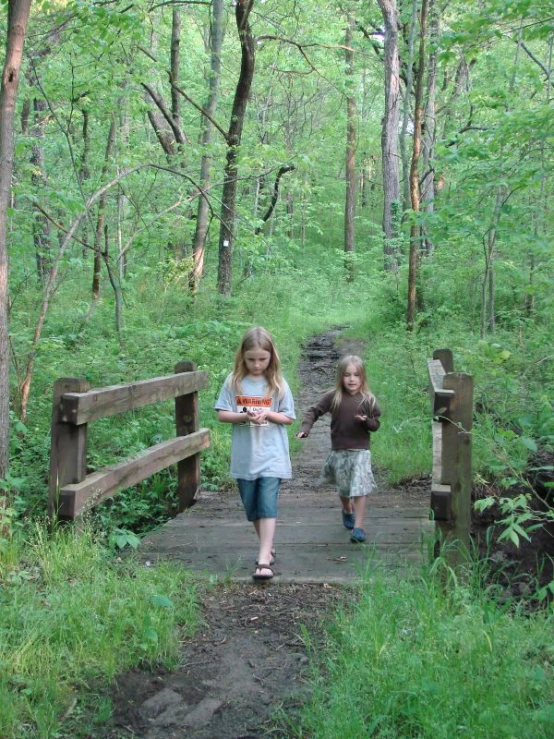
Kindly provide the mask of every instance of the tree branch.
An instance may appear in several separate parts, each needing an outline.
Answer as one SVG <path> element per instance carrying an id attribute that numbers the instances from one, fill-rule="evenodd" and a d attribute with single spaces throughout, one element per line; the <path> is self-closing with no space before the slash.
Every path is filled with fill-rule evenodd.
<path id="1" fill-rule="evenodd" d="M 279 191 L 279 185 L 282 175 L 287 172 L 295 170 L 295 165 L 287 165 L 281 167 L 278 171 L 274 185 L 272 197 L 270 204 L 266 213 L 261 219 L 263 223 L 267 222 L 271 216 L 277 202 Z M 255 234 L 259 234 L 262 230 L 262 226 L 257 226 L 255 229 Z"/>
<path id="2" fill-rule="evenodd" d="M 182 145 L 185 145 L 189 143 L 185 135 L 171 114 L 166 107 L 164 102 L 160 95 L 149 85 L 146 83 L 141 83 L 142 86 L 150 96 L 164 117 L 171 128 L 177 142 Z"/>

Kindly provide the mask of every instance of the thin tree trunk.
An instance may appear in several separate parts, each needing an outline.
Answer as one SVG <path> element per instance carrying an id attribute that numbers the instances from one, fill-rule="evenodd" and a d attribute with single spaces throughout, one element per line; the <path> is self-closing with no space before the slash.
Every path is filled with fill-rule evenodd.
<path id="1" fill-rule="evenodd" d="M 421 208 L 419 177 L 419 162 L 421 150 L 421 142 L 423 111 L 423 86 L 425 67 L 425 52 L 428 0 L 422 0 L 420 19 L 420 37 L 414 108 L 414 125 L 412 158 L 410 172 L 410 195 L 413 214 L 410 235 L 407 317 L 407 329 L 413 332 L 418 298 L 417 292 L 418 268 L 421 248 L 421 232 L 417 217 Z"/>
<path id="2" fill-rule="evenodd" d="M 45 112 L 47 105 L 45 100 L 36 97 L 33 102 L 34 118 L 31 134 L 34 140 L 32 148 L 31 161 L 33 167 L 32 182 L 37 191 L 43 186 L 45 180 L 44 167 L 44 153 L 43 149 Z M 50 228 L 50 222 L 41 211 L 35 208 L 33 227 L 33 237 L 35 248 L 38 280 L 42 283 L 47 279 L 48 272 L 51 267 Z"/>
<path id="3" fill-rule="evenodd" d="M 398 24 L 396 0 L 377 0 L 383 15 L 385 32 L 384 45 L 385 85 L 385 112 L 383 118 L 381 140 L 384 197 L 383 212 L 384 256 L 384 268 L 388 271 L 394 271 L 398 268 L 397 243 L 400 205 L 399 200 L 398 134 L 399 114 L 399 65 L 398 42 Z"/>
<path id="4" fill-rule="evenodd" d="M 345 41 L 346 78 L 345 83 L 347 92 L 346 107 L 346 150 L 345 175 L 346 189 L 345 194 L 344 247 L 345 257 L 344 264 L 347 281 L 352 281 L 354 277 L 353 270 L 353 262 L 350 256 L 355 250 L 355 221 L 356 199 L 356 166 L 357 116 L 356 101 L 354 95 L 353 73 L 354 53 L 351 47 L 352 43 L 352 32 L 355 22 L 353 18 L 349 16 L 347 22 Z"/>
<path id="5" fill-rule="evenodd" d="M 238 176 L 236 163 L 240 144 L 248 98 L 253 78 L 255 65 L 255 43 L 248 20 L 255 0 L 237 0 L 235 8 L 236 22 L 242 51 L 241 68 L 233 102 L 230 125 L 227 137 L 227 150 L 222 199 L 221 217 L 220 221 L 218 278 L 217 289 L 221 295 L 230 296 L 232 288 L 232 262 L 235 220 L 236 198 Z"/>
<path id="6" fill-rule="evenodd" d="M 109 280 L 114 292 L 115 306 L 115 325 L 118 338 L 121 344 L 122 318 L 122 294 L 121 287 L 117 275 L 112 268 L 109 253 L 109 231 L 107 223 L 104 227 L 104 248 L 102 255 L 108 275 Z"/>
<path id="7" fill-rule="evenodd" d="M 221 54 L 224 32 L 223 20 L 224 16 L 224 0 L 212 0 L 212 17 L 210 33 L 211 41 L 211 51 L 208 100 L 205 109 L 211 119 L 215 116 L 217 105 L 221 72 Z M 189 279 L 189 289 L 194 293 L 197 289 L 203 273 L 204 265 L 205 247 L 208 229 L 209 205 L 207 198 L 202 194 L 199 198 L 195 232 L 192 249 L 193 257 L 193 266 Z M 202 157 L 200 172 L 200 186 L 205 194 L 208 189 L 210 182 L 211 157 L 207 152 L 212 139 L 213 125 L 207 117 L 203 116 L 202 146 L 205 152 Z"/>
<path id="8" fill-rule="evenodd" d="M 430 215 L 434 212 L 435 190 L 434 154 L 435 150 L 436 115 L 436 86 L 437 64 L 437 48 L 435 43 L 439 35 L 439 11 L 434 0 L 430 0 L 429 5 L 430 29 L 430 47 L 427 81 L 427 93 L 425 111 L 423 143 L 423 166 L 424 174 L 421 184 L 423 207 L 426 214 Z M 424 227 L 424 251 L 429 256 L 433 253 L 434 246 L 428 234 L 428 230 Z"/>
<path id="9" fill-rule="evenodd" d="M 102 256 L 102 244 L 105 216 L 105 211 L 107 196 L 106 192 L 99 198 L 94 244 L 94 263 L 92 287 L 92 291 L 93 305 L 97 302 L 100 290 L 100 280 Z M 110 164 L 115 142 L 115 136 L 116 126 L 115 115 L 113 115 L 110 124 L 106 146 L 104 162 L 101 175 L 102 180 L 106 177 Z"/>
<path id="10" fill-rule="evenodd" d="M 410 193 L 409 170 L 408 156 L 406 140 L 410 115 L 413 78 L 414 50 L 414 46 L 417 24 L 417 18 L 418 0 L 412 0 L 412 10 L 410 22 L 408 42 L 408 54 L 406 78 L 405 92 L 403 100 L 403 104 L 402 125 L 400 135 L 400 145 L 403 176 L 403 210 L 407 211 L 410 207 L 411 202 Z"/>
<path id="11" fill-rule="evenodd" d="M 10 426 L 9 411 L 9 307 L 7 233 L 7 219 L 10 196 L 14 157 L 14 129 L 15 107 L 26 31 L 30 10 L 31 0 L 8 0 L 8 13 L 5 57 L 0 90 L 0 479 L 6 479 L 9 463 L 9 430 Z"/>

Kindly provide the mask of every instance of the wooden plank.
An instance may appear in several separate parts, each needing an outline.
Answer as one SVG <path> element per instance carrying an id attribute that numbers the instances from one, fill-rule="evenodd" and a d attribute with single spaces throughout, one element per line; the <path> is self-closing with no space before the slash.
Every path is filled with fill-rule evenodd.
<path id="1" fill-rule="evenodd" d="M 428 360 L 429 387 L 430 399 L 433 416 L 448 416 L 449 406 L 454 394 L 453 390 L 444 388 L 444 382 L 445 372 L 444 368 L 439 360 Z"/>
<path id="2" fill-rule="evenodd" d="M 192 505 L 200 485 L 200 454 L 195 454 L 179 462 L 177 469 L 177 478 L 178 512 L 181 512 Z M 177 436 L 184 436 L 194 433 L 199 427 L 198 392 L 182 395 L 175 398 L 175 415 Z M 175 373 L 192 373 L 198 368 L 194 362 L 179 362 L 175 368 Z"/>
<path id="3" fill-rule="evenodd" d="M 60 399 L 66 392 L 85 392 L 90 388 L 90 384 L 81 378 L 61 378 L 54 383 L 53 392 L 49 486 L 48 517 L 51 521 L 56 517 L 59 505 L 59 494 L 60 488 L 69 483 L 78 483 L 86 477 L 86 460 L 87 428 L 86 424 L 78 427 L 62 422 L 60 416 Z"/>
<path id="4" fill-rule="evenodd" d="M 60 491 L 60 516 L 71 520 L 87 509 L 91 508 L 120 489 L 130 487 L 186 457 L 198 453 L 210 445 L 209 429 L 201 429 L 196 433 L 163 442 L 144 451 L 133 458 L 95 472 L 76 484 L 65 485 Z"/>
<path id="5" fill-rule="evenodd" d="M 446 348 L 441 348 L 443 349 L 438 349 L 433 352 L 433 359 L 441 362 L 442 366 L 447 373 L 454 372 L 454 367 L 453 354 L 451 350 Z"/>
<path id="6" fill-rule="evenodd" d="M 208 384 L 208 376 L 206 371 L 196 371 L 155 378 L 134 383 L 113 386 L 97 389 L 93 389 L 85 393 L 68 392 L 63 395 L 60 406 L 60 420 L 69 423 L 79 425 L 103 418 L 112 416 L 158 402 L 170 399 L 205 388 Z"/>
<path id="7" fill-rule="evenodd" d="M 433 461 L 432 470 L 432 484 L 440 483 L 442 475 L 442 432 L 443 424 L 438 421 L 432 421 L 432 457 Z"/>
<path id="8" fill-rule="evenodd" d="M 433 482 L 431 490 L 431 509 L 433 512 L 433 517 L 435 521 L 449 521 L 453 518 L 452 507 L 452 489 L 450 485 L 443 485 Z"/>

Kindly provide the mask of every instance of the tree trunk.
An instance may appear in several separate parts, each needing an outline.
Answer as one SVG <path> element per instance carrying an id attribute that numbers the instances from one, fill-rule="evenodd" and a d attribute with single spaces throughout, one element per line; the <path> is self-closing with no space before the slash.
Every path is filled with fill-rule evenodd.
<path id="1" fill-rule="evenodd" d="M 240 144 L 248 98 L 253 78 L 255 65 L 255 43 L 248 20 L 255 0 L 237 0 L 235 8 L 236 22 L 242 51 L 241 68 L 233 102 L 230 125 L 227 136 L 227 149 L 222 198 L 221 220 L 219 240 L 218 291 L 221 295 L 230 296 L 232 288 L 232 266 L 237 184 L 238 177 L 236 161 Z"/>
<path id="2" fill-rule="evenodd" d="M 15 104 L 19 79 L 27 24 L 32 0 L 8 0 L 8 14 L 5 59 L 0 90 L 0 480 L 7 476 L 9 461 L 9 369 L 8 264 L 7 241 L 7 215 L 9 204 L 14 156 L 14 128 Z"/>
<path id="3" fill-rule="evenodd" d="M 224 14 L 224 0 L 212 0 L 211 41 L 211 54 L 208 99 L 205 108 L 208 115 L 213 118 L 215 114 L 218 99 L 221 70 L 221 52 L 224 34 L 223 18 Z M 192 248 L 193 258 L 193 265 L 189 279 L 189 288 L 193 293 L 197 291 L 204 267 L 205 246 L 207 237 L 209 216 L 209 204 L 207 199 L 202 193 L 199 198 L 196 225 Z M 205 115 L 203 121 L 202 146 L 205 152 L 202 156 L 200 174 L 200 186 L 204 193 L 209 189 L 211 157 L 207 152 L 212 139 L 213 125 Z"/>
<path id="4" fill-rule="evenodd" d="M 436 41 L 439 35 L 439 10 L 434 1 L 430 0 L 429 5 L 430 27 L 430 45 L 431 49 L 429 54 L 424 125 L 423 143 L 423 167 L 424 173 L 421 185 L 421 194 L 424 212 L 430 215 L 434 212 L 435 188 L 434 156 L 435 146 L 436 118 L 436 90 L 437 54 Z M 432 253 L 434 246 L 428 234 L 427 229 L 424 225 L 423 243 L 424 251 L 429 257 Z"/>
<path id="5" fill-rule="evenodd" d="M 400 144 L 403 178 L 403 211 L 407 211 L 411 205 L 410 192 L 408 154 L 406 140 L 411 109 L 411 100 L 413 80 L 414 48 L 414 44 L 417 25 L 417 18 L 418 0 L 412 0 L 412 10 L 410 22 L 408 42 L 408 54 L 406 78 L 405 92 L 403 100 L 403 106 L 402 125 L 400 135 Z"/>
<path id="6" fill-rule="evenodd" d="M 396 271 L 398 264 L 396 240 L 398 236 L 399 208 L 398 128 L 399 120 L 399 65 L 398 42 L 398 24 L 396 0 L 377 0 L 383 15 L 385 31 L 384 46 L 385 81 L 385 108 L 381 136 L 384 197 L 383 212 L 384 254 L 384 268 L 388 271 Z"/>
<path id="7" fill-rule="evenodd" d="M 410 231 L 409 271 L 408 280 L 407 329 L 413 332 L 418 297 L 417 292 L 418 267 L 421 248 L 421 232 L 418 217 L 421 207 L 419 176 L 419 162 L 421 150 L 421 142 L 423 111 L 423 86 L 425 67 L 425 50 L 428 0 L 422 0 L 420 19 L 420 37 L 415 94 L 413 148 L 410 172 L 410 193 L 412 212 L 412 223 Z"/>
<path id="8" fill-rule="evenodd" d="M 45 181 L 44 166 L 44 153 L 43 149 L 45 113 L 47 106 L 45 99 L 35 98 L 33 102 L 34 118 L 31 134 L 34 140 L 32 148 L 31 161 L 33 167 L 32 182 L 38 193 Z M 51 267 L 50 222 L 40 210 L 35 208 L 33 227 L 33 238 L 34 242 L 38 277 L 40 282 L 44 283 Z"/>
<path id="9" fill-rule="evenodd" d="M 344 237 L 345 267 L 346 279 L 351 282 L 354 278 L 353 269 L 353 262 L 350 256 L 355 250 L 355 221 L 356 199 L 356 168 L 357 116 L 356 101 L 354 95 L 353 73 L 354 53 L 351 48 L 352 40 L 352 32 L 355 22 L 353 18 L 348 16 L 345 38 L 345 47 L 346 75 L 345 85 L 347 93 L 346 105 L 347 109 L 345 179 L 346 183 L 345 202 Z"/>
<path id="10" fill-rule="evenodd" d="M 105 211 L 107 195 L 105 192 L 99 200 L 95 233 L 94 246 L 94 261 L 92 289 L 93 306 L 97 301 L 99 296 L 102 256 L 102 245 L 105 217 Z M 108 171 L 115 142 L 115 136 L 116 126 L 115 115 L 113 115 L 110 124 L 106 146 L 105 157 L 101 175 L 103 181 L 106 176 Z"/>

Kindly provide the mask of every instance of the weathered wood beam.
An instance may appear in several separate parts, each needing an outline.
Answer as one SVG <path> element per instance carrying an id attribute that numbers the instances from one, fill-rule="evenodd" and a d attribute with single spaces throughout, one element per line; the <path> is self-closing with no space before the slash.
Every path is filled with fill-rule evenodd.
<path id="1" fill-rule="evenodd" d="M 206 371 L 196 371 L 155 378 L 123 385 L 117 385 L 99 389 L 93 389 L 85 393 L 66 393 L 61 397 L 59 418 L 62 422 L 80 425 L 102 418 L 108 417 L 158 402 L 174 398 L 203 389 L 208 386 L 208 376 Z"/>
<path id="2" fill-rule="evenodd" d="M 130 487 L 173 464 L 198 453 L 210 446 L 210 434 L 208 429 L 201 429 L 196 432 L 183 437 L 168 440 L 149 448 L 133 458 L 103 469 L 89 475 L 81 482 L 62 486 L 59 491 L 57 513 L 60 518 L 72 520 L 84 511 L 94 507 L 104 499 L 113 495 L 117 490 Z"/>

